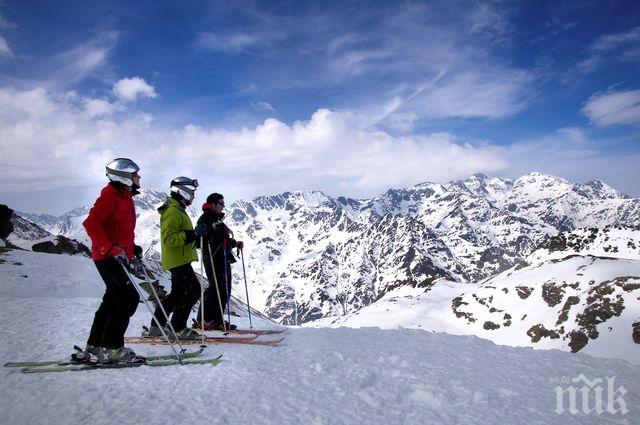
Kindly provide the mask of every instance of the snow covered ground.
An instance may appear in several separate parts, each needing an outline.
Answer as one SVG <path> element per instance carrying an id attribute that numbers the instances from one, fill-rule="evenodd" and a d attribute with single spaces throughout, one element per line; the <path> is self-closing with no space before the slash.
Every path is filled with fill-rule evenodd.
<path id="1" fill-rule="evenodd" d="M 225 355 L 219 366 L 194 366 L 92 371 L 34 375 L 24 375 L 13 369 L 3 368 L 0 389 L 0 424 L 165 424 L 169 423 L 246 424 L 417 424 L 432 423 L 459 424 L 492 423 L 614 423 L 631 424 L 640 422 L 640 367 L 621 360 L 603 359 L 560 351 L 498 346 L 481 338 L 415 330 L 381 330 L 377 328 L 288 329 L 284 343 L 275 347 L 228 345 L 210 346 L 207 353 Z M 66 358 L 73 344 L 84 343 L 103 287 L 89 259 L 21 251 L 0 252 L 0 315 L 1 361 Z M 603 413 L 583 413 L 583 382 L 570 382 L 581 375 L 590 380 L 603 379 L 590 390 L 590 407 L 594 407 L 598 388 L 602 388 Z M 150 319 L 142 304 L 133 318 L 128 333 L 133 336 Z M 135 346 L 141 354 L 170 353 L 169 347 Z M 570 414 L 570 386 L 577 390 L 576 415 Z M 558 413 L 557 389 L 564 390 L 562 402 L 563 413 Z M 615 378 L 610 392 L 607 378 Z"/>

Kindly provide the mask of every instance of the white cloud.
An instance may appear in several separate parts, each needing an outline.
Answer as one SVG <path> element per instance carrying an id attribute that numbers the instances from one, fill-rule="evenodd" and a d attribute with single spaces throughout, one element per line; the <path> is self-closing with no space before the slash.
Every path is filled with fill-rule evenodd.
<path id="1" fill-rule="evenodd" d="M 403 187 L 423 181 L 446 182 L 480 172 L 495 175 L 523 174 L 530 171 L 540 171 L 565 177 L 605 170 L 607 174 L 596 176 L 615 183 L 616 170 L 629 171 L 628 158 L 620 159 L 614 168 L 592 144 L 582 129 L 563 129 L 547 139 L 520 143 L 510 147 L 498 146 L 487 142 L 469 144 L 448 133 L 420 134 L 400 137 L 359 126 L 359 116 L 322 109 L 317 111 L 307 120 L 287 124 L 275 119 L 268 119 L 256 127 L 233 130 L 199 127 L 191 125 L 176 130 L 156 124 L 147 113 L 107 115 L 108 104 L 98 102 L 104 113 L 96 121 L 89 112 L 87 99 L 69 95 L 56 96 L 42 89 L 23 91 L 0 88 L 0 194 L 10 200 L 11 194 L 33 189 L 57 191 L 75 187 L 99 187 L 104 183 L 103 166 L 114 157 L 130 157 L 140 164 L 143 186 L 165 189 L 171 178 L 180 175 L 194 176 L 202 182 L 197 202 L 213 191 L 223 192 L 230 200 L 298 189 L 321 189 L 332 195 L 371 196 L 393 187 Z M 92 200 L 64 198 L 70 208 Z M 399 117 L 401 124 L 412 117 Z"/>
<path id="2" fill-rule="evenodd" d="M 112 103 L 105 99 L 96 99 L 84 98 L 84 105 L 86 113 L 91 117 L 108 116 L 112 115 L 116 110 L 120 109 L 119 105 Z"/>
<path id="3" fill-rule="evenodd" d="M 8 44 L 5 39 L 1 36 L 0 37 L 0 56 L 12 56 L 13 54 Z"/>
<path id="4" fill-rule="evenodd" d="M 308 121 L 296 122 L 290 125 L 270 118 L 257 127 L 231 131 L 219 128 L 209 129 L 189 125 L 180 130 L 157 126 L 144 114 L 106 115 L 112 108 L 106 101 L 81 99 L 71 96 L 55 96 L 42 89 L 27 91 L 0 89 L 0 145 L 3 155 L 0 159 L 1 191 L 8 192 L 34 187 L 53 189 L 78 184 L 101 184 L 104 164 L 112 157 L 124 156 L 133 158 L 143 166 L 143 184 L 162 188 L 175 175 L 192 175 L 202 180 L 209 191 L 221 187 L 235 192 L 253 195 L 302 188 L 319 188 L 335 193 L 339 191 L 354 195 L 375 193 L 391 186 L 402 186 L 429 179 L 458 178 L 476 172 L 497 170 L 505 165 L 500 158 L 500 148 L 490 147 L 477 148 L 459 143 L 448 133 L 397 138 L 383 132 L 355 129 L 348 115 L 319 109 Z M 90 111 L 103 113 L 101 120 L 93 120 Z"/>
<path id="5" fill-rule="evenodd" d="M 157 95 L 153 86 L 147 84 L 145 80 L 139 77 L 134 77 L 130 78 L 123 78 L 113 85 L 113 91 L 116 96 L 124 101 L 133 101 L 140 97 L 155 98 Z"/>
<path id="6" fill-rule="evenodd" d="M 636 125 L 640 123 L 640 90 L 628 90 L 630 91 L 599 93 L 592 95 L 581 110 L 592 122 L 601 127 L 618 124 Z"/>

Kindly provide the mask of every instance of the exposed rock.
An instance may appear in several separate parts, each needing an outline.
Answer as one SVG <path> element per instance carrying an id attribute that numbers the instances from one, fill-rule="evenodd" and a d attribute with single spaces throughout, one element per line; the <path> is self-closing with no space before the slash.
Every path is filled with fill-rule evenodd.
<path id="1" fill-rule="evenodd" d="M 571 349 L 571 352 L 575 353 L 579 351 L 587 345 L 589 339 L 585 333 L 580 331 L 572 331 L 569 335 L 570 341 L 568 345 Z"/>
<path id="2" fill-rule="evenodd" d="M 34 252 L 40 252 L 56 254 L 81 255 L 87 257 L 91 257 L 91 250 L 83 244 L 75 240 L 62 236 L 57 236 L 55 241 L 47 241 L 35 244 L 31 247 Z"/>
<path id="3" fill-rule="evenodd" d="M 14 231 L 14 227 L 11 221 L 13 214 L 13 210 L 6 205 L 0 204 L 0 239 L 4 240 Z"/>
<path id="4" fill-rule="evenodd" d="M 463 312 L 458 310 L 462 305 L 468 305 L 468 303 L 463 301 L 461 296 L 458 296 L 452 300 L 452 309 L 457 318 L 463 318 L 467 319 L 467 321 L 471 323 L 476 322 L 477 319 L 474 318 L 472 313 Z"/>
<path id="5" fill-rule="evenodd" d="M 483 325 L 483 328 L 486 330 L 493 330 L 501 328 L 499 327 L 501 326 L 490 321 L 486 321 Z"/>
<path id="6" fill-rule="evenodd" d="M 556 339 L 560 337 L 557 331 L 553 330 L 549 330 L 545 328 L 543 324 L 538 324 L 531 327 L 527 332 L 527 334 L 531 339 L 532 343 L 537 343 L 542 337 L 547 338 Z"/>
<path id="7" fill-rule="evenodd" d="M 556 285 L 555 282 L 545 282 L 542 287 L 542 297 L 547 304 L 551 307 L 553 307 L 561 302 L 563 297 L 564 291 L 560 285 Z"/>
<path id="8" fill-rule="evenodd" d="M 565 302 L 565 303 L 562 308 L 561 312 L 555 325 L 559 325 L 567 320 L 569 311 L 572 305 L 578 304 L 580 301 L 579 297 L 575 296 L 569 296 Z"/>
<path id="9" fill-rule="evenodd" d="M 640 322 L 636 322 L 632 324 L 632 336 L 634 343 L 639 344 L 640 344 Z"/>
<path id="10" fill-rule="evenodd" d="M 533 291 L 534 288 L 523 286 L 516 286 L 516 291 L 518 295 L 521 299 L 525 299 L 528 298 Z"/>
<path id="11" fill-rule="evenodd" d="M 591 287 L 587 301 L 587 306 L 583 312 L 577 315 L 576 320 L 577 324 L 584 330 L 589 338 L 594 339 L 598 337 L 597 325 L 606 321 L 612 317 L 620 315 L 624 309 L 624 298 L 619 294 L 614 297 L 608 297 L 615 292 L 611 281 L 606 281 Z"/>

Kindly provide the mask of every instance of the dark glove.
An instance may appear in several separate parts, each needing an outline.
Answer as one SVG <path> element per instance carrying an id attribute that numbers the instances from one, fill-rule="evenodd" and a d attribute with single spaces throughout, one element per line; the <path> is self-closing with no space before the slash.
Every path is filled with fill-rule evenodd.
<path id="1" fill-rule="evenodd" d="M 184 231 L 185 235 L 185 245 L 188 244 L 195 242 L 198 238 L 194 230 L 186 230 Z"/>
<path id="2" fill-rule="evenodd" d="M 244 246 L 244 243 L 241 241 L 236 241 L 235 243 L 235 247 L 239 249 L 240 250 L 242 250 Z"/>
<path id="3" fill-rule="evenodd" d="M 142 259 L 143 255 L 143 251 L 142 247 L 138 245 L 134 245 L 134 257 L 139 260 Z"/>
<path id="4" fill-rule="evenodd" d="M 130 272 L 131 273 L 135 275 L 142 275 L 144 272 L 143 264 L 142 260 L 134 257 L 134 258 L 130 260 L 128 264 L 128 268 Z"/>

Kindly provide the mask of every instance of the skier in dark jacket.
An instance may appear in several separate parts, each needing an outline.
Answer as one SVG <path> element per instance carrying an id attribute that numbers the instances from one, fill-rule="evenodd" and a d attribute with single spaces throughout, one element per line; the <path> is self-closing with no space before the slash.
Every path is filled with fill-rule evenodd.
<path id="1" fill-rule="evenodd" d="M 139 296 L 123 266 L 140 258 L 143 250 L 133 242 L 136 219 L 133 196 L 138 193 L 140 178 L 138 174 L 139 168 L 134 162 L 126 158 L 118 158 L 106 165 L 106 174 L 110 182 L 102 191 L 83 224 L 92 242 L 92 258 L 106 286 L 106 290 L 101 304 L 96 312 L 85 351 L 72 355 L 73 360 L 106 363 L 133 363 L 144 362 L 144 358 L 136 355 L 134 351 L 124 346 L 124 334 L 139 302 Z"/>
<path id="2" fill-rule="evenodd" d="M 204 292 L 204 330 L 222 330 L 224 324 L 227 330 L 237 328 L 224 320 L 224 309 L 228 304 L 231 292 L 231 269 L 230 264 L 236 261 L 231 251 L 233 247 L 243 249 L 243 242 L 232 238 L 232 232 L 222 221 L 225 215 L 222 211 L 225 205 L 223 196 L 217 192 L 209 195 L 203 207 L 203 213 L 198 219 L 196 229 L 198 233 L 204 235 L 203 258 L 204 267 L 210 284 Z M 192 327 L 202 330 L 203 324 L 197 320 Z M 198 313 L 198 320 L 202 319 L 202 309 Z"/>
<path id="3" fill-rule="evenodd" d="M 167 315 L 171 315 L 171 324 L 177 335 L 173 335 L 172 328 L 166 329 L 169 336 L 181 340 L 191 340 L 200 336 L 197 332 L 187 327 L 187 321 L 191 310 L 200 296 L 200 284 L 190 263 L 198 260 L 195 244 L 196 239 L 204 234 L 194 230 L 190 219 L 185 211 L 186 207 L 192 203 L 198 182 L 187 177 L 178 177 L 171 181 L 171 194 L 158 210 L 160 215 L 162 269 L 171 271 L 171 293 L 161 301 Z M 156 324 L 152 322 L 148 332 L 143 333 L 144 336 L 161 336 L 162 332 Z M 166 325 L 166 318 L 159 306 L 155 313 L 162 327 Z"/>

